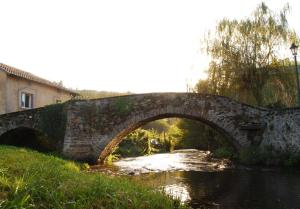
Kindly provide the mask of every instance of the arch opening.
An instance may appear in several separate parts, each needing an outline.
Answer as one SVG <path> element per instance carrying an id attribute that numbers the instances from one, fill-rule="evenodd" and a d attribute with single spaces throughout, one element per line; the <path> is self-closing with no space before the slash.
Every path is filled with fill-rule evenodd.
<path id="1" fill-rule="evenodd" d="M 12 146 L 28 148 L 34 150 L 36 150 L 42 152 L 51 152 L 56 151 L 56 146 L 50 142 L 52 141 L 52 140 L 46 136 L 46 135 L 39 131 L 35 129 L 24 127 L 20 127 L 8 131 L 4 133 L 0 136 L 0 145 L 8 145 Z"/>
<path id="2" fill-rule="evenodd" d="M 202 118 L 192 116 L 188 115 L 176 114 L 163 114 L 154 117 L 143 120 L 131 126 L 124 129 L 115 137 L 111 141 L 105 148 L 101 153 L 98 161 L 102 163 L 105 161 L 106 157 L 110 155 L 115 149 L 122 142 L 124 142 L 127 136 L 132 133 L 141 128 L 147 128 L 147 125 L 159 120 L 166 119 L 176 119 L 182 121 L 186 123 L 191 123 L 195 126 L 202 127 L 202 131 L 204 128 L 208 132 L 212 133 L 216 136 L 220 138 L 220 135 L 225 145 L 229 145 L 232 149 L 233 147 L 234 152 L 238 152 L 240 149 L 240 145 L 227 131 L 215 124 Z M 200 146 L 188 147 L 191 148 L 205 150 L 211 150 L 217 147 L 209 142 L 209 140 L 215 140 L 213 139 L 207 139 L 208 143 L 207 147 Z M 196 138 L 192 140 L 201 140 L 201 136 L 193 136 Z M 175 149 L 179 148 L 186 148 L 178 146 L 180 147 L 175 147 Z M 212 145 L 210 148 L 210 144 Z"/>

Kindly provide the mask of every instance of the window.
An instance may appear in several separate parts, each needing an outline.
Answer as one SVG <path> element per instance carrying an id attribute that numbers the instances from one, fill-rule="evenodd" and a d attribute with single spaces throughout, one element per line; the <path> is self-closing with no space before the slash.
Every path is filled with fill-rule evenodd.
<path id="1" fill-rule="evenodd" d="M 21 108 L 29 109 L 33 108 L 33 94 L 26 93 L 22 92 L 21 95 Z"/>

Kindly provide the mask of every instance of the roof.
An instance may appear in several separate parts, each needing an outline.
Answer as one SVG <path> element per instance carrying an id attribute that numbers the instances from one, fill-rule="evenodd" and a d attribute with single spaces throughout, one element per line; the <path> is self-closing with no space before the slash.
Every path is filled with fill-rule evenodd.
<path id="1" fill-rule="evenodd" d="M 5 72 L 9 75 L 15 76 L 21 78 L 32 81 L 49 86 L 50 86 L 75 95 L 79 95 L 76 92 L 62 86 L 56 83 L 39 77 L 33 74 L 16 68 L 2 63 L 0 63 L 0 70 L 2 70 Z"/>

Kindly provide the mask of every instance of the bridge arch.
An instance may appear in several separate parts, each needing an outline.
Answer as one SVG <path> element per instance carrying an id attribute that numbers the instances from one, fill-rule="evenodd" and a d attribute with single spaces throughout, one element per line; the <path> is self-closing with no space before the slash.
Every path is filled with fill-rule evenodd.
<path id="1" fill-rule="evenodd" d="M 69 126 L 67 126 L 64 143 L 64 154 L 72 158 L 79 158 L 83 160 L 87 159 L 94 162 L 98 161 L 102 162 L 111 151 L 113 147 L 117 145 L 124 136 L 141 126 L 151 121 L 168 117 L 176 117 L 194 119 L 202 122 L 218 130 L 231 140 L 231 141 L 238 150 L 242 147 L 248 146 L 261 139 L 261 133 L 259 128 L 248 128 L 249 124 L 257 124 L 261 122 L 261 115 L 264 114 L 264 110 L 239 103 L 229 98 L 211 95 L 196 94 L 188 93 L 156 93 L 152 94 L 133 95 L 92 100 L 78 101 L 71 103 L 69 108 L 71 111 L 68 115 Z"/>
<path id="2" fill-rule="evenodd" d="M 200 122 L 214 129 L 224 136 L 227 140 L 228 139 L 235 149 L 238 151 L 241 149 L 241 145 L 239 143 L 236 139 L 232 137 L 228 131 L 217 125 L 213 123 L 212 122 L 200 117 L 196 117 L 192 115 L 180 114 L 176 113 L 169 113 L 165 114 L 160 114 L 153 117 L 142 120 L 125 128 L 118 133 L 107 145 L 99 155 L 99 157 L 98 161 L 103 162 L 106 158 L 114 149 L 119 143 L 121 143 L 124 138 L 133 131 L 149 123 L 150 122 L 162 119 L 169 118 L 177 118 L 188 119 Z"/>
<path id="3" fill-rule="evenodd" d="M 44 152 L 56 151 L 57 147 L 53 144 L 47 135 L 45 134 L 40 130 L 35 129 L 31 127 L 25 126 L 19 126 L 21 127 L 12 128 L 6 131 L 0 135 L 0 145 L 7 145 L 21 147 L 28 148 L 39 151 Z"/>

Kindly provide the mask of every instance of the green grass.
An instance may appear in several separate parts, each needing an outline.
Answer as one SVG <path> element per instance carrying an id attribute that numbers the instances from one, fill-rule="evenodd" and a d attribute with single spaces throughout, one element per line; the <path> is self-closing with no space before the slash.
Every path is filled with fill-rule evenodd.
<path id="1" fill-rule="evenodd" d="M 150 188 L 138 185 L 123 177 L 110 177 L 99 173 L 95 174 L 88 173 L 81 170 L 82 165 L 53 156 L 43 154 L 33 151 L 25 149 L 6 146 L 0 146 L 0 209 L 27 208 L 44 209 L 49 208 L 59 209 L 121 209 L 126 208 L 135 209 L 151 209 L 186 208 L 177 201 L 161 193 Z"/>

